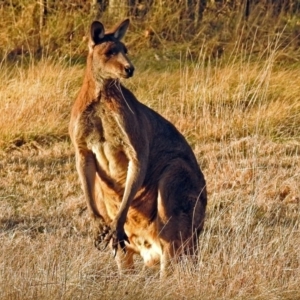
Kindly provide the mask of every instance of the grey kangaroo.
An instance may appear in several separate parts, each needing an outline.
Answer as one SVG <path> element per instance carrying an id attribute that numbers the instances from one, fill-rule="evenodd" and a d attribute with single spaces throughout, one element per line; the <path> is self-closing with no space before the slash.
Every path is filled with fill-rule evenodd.
<path id="1" fill-rule="evenodd" d="M 166 276 L 170 261 L 175 261 L 183 255 L 194 255 L 197 247 L 198 237 L 203 227 L 207 200 L 206 183 L 192 150 L 183 136 L 172 124 L 156 112 L 138 101 L 134 95 L 120 83 L 120 79 L 133 77 L 134 67 L 128 58 L 126 46 L 121 42 L 129 25 L 128 18 L 110 31 L 106 31 L 100 22 L 94 21 L 91 25 L 86 71 L 82 87 L 72 109 L 69 133 L 76 152 L 76 165 L 89 211 L 95 228 L 95 246 L 100 249 L 109 244 L 115 254 L 115 258 L 121 273 L 133 269 L 133 254 L 141 255 L 146 266 L 160 265 L 161 277 Z"/>

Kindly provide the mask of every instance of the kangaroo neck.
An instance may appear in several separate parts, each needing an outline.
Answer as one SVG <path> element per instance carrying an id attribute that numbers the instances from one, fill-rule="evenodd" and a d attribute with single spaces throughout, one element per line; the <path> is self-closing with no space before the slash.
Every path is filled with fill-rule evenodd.
<path id="1" fill-rule="evenodd" d="M 97 78 L 97 80 L 95 80 L 95 95 L 98 99 L 100 96 L 102 99 L 103 95 L 105 97 L 112 98 L 117 97 L 118 99 L 118 94 L 122 93 L 122 88 L 119 79 L 109 79 Z"/>
<path id="2" fill-rule="evenodd" d="M 103 101 L 106 99 L 114 100 L 112 99 L 118 100 L 122 94 L 122 87 L 120 82 L 119 79 L 109 79 L 99 76 L 96 78 L 90 71 L 86 73 L 84 81 L 89 88 L 88 87 L 90 101 L 95 101 L 99 100 Z"/>
<path id="3" fill-rule="evenodd" d="M 124 91 L 126 90 L 121 84 L 119 80 L 120 79 L 104 79 L 100 81 L 96 81 L 95 89 L 95 93 L 97 101 L 109 103 L 111 108 L 116 110 L 121 108 L 125 106 L 127 110 L 128 108 L 133 115 L 135 113 L 134 112 L 125 96 Z"/>

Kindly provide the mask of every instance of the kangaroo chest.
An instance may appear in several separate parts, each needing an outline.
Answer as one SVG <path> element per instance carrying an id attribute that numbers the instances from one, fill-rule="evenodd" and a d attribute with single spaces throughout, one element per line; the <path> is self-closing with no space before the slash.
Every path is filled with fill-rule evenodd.
<path id="1" fill-rule="evenodd" d="M 128 166 L 128 159 L 126 155 L 126 145 L 124 141 L 125 137 L 116 113 L 109 110 L 103 105 L 95 103 L 84 112 L 81 118 L 83 123 L 88 124 L 86 132 L 84 134 L 85 143 L 88 149 L 92 151 L 96 157 L 98 170 L 99 175 L 106 180 L 110 180 L 114 187 L 116 185 L 120 187 L 124 186 L 126 178 Z"/>

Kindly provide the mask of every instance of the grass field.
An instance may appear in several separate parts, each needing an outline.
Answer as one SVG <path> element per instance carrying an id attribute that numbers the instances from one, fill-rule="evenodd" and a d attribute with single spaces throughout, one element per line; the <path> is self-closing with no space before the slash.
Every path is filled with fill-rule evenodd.
<path id="1" fill-rule="evenodd" d="M 157 271 L 142 270 L 142 263 L 137 256 L 136 274 L 120 278 L 116 274 L 116 267 L 110 251 L 99 252 L 93 246 L 85 204 L 76 173 L 73 148 L 68 137 L 67 129 L 71 107 L 81 83 L 85 66 L 45 59 L 14 64 L 1 63 L 0 82 L 0 240 L 2 247 L 0 254 L 0 299 L 232 299 L 300 299 L 300 213 L 300 71 L 297 59 L 286 62 L 275 41 L 270 41 L 266 50 L 258 55 L 247 54 L 238 46 L 227 59 L 210 61 L 199 49 L 199 58 L 191 60 L 185 57 L 174 59 L 161 56 L 157 62 L 152 53 L 136 53 L 133 58 L 137 71 L 133 78 L 125 82 L 141 101 L 159 112 L 174 123 L 191 144 L 207 181 L 209 199 L 205 227 L 199 242 L 199 261 L 196 266 L 184 261 L 175 268 L 174 274 L 162 282 L 158 279 Z"/>

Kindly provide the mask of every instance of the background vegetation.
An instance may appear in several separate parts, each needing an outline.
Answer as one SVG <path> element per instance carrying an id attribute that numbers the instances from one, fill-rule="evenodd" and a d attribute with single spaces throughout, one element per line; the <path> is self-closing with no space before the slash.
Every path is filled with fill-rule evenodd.
<path id="1" fill-rule="evenodd" d="M 170 1 L 110 1 L 2 0 L 0 4 L 0 208 L 0 299 L 224 299 L 296 299 L 300 297 L 300 121 L 299 46 L 300 36 L 299 1 L 232 1 Z M 193 266 L 187 260 L 175 267 L 175 273 L 163 282 L 158 281 L 157 270 L 142 270 L 142 262 L 136 257 L 136 274 L 121 278 L 116 275 L 116 266 L 109 251 L 99 252 L 92 245 L 89 222 L 75 168 L 73 148 L 68 137 L 67 129 L 71 107 L 81 84 L 84 72 L 88 29 L 91 21 L 98 17 L 107 26 L 113 25 L 127 16 L 131 18 L 130 30 L 125 38 L 132 60 L 136 67 L 136 76 L 123 83 L 130 88 L 142 102 L 153 108 L 175 124 L 191 144 L 207 180 L 209 196 L 206 225 L 199 243 L 199 263 Z"/>
<path id="2" fill-rule="evenodd" d="M 73 60 L 86 54 L 86 33 L 91 20 L 100 19 L 107 25 L 113 25 L 126 17 L 130 17 L 132 22 L 131 30 L 127 39 L 133 50 L 139 49 L 152 48 L 169 55 L 189 51 L 197 57 L 199 53 L 199 48 L 203 47 L 208 56 L 218 57 L 224 54 L 231 54 L 237 43 L 242 44 L 248 51 L 257 53 L 265 50 L 270 40 L 277 39 L 281 49 L 290 48 L 298 53 L 300 26 L 299 22 L 300 4 L 299 0 L 259 0 L 174 0 L 126 0 L 122 1 L 110 0 L 77 0 L 69 1 L 47 0 L 3 0 L 0 4 L 0 12 L 2 19 L 0 26 L 1 38 L 1 56 L 12 59 L 19 55 L 51 57 L 67 57 Z"/>

